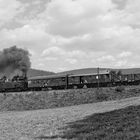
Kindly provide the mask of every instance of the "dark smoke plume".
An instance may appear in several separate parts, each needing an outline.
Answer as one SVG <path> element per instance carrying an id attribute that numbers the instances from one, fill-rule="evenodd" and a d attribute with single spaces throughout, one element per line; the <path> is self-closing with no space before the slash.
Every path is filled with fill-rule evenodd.
<path id="1" fill-rule="evenodd" d="M 28 51 L 20 48 L 17 48 L 16 46 L 12 46 L 14 47 L 7 48 L 0 52 L 0 72 L 3 72 L 8 69 L 8 71 L 14 72 L 12 71 L 18 70 L 23 71 L 21 72 L 26 73 L 30 67 L 31 65 L 30 59 L 29 57 L 30 55 Z"/>

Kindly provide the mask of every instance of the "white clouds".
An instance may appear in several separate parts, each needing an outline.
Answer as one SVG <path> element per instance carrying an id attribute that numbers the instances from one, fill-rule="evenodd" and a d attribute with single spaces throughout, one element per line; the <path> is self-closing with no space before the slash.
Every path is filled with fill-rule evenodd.
<path id="1" fill-rule="evenodd" d="M 0 0 L 0 26 L 1 26 L 8 22 L 12 22 L 10 21 L 18 14 L 24 10 L 24 6 L 22 6 L 20 2 L 16 0 L 11 0 L 13 1 L 9 0 Z"/>
<path id="2" fill-rule="evenodd" d="M 65 51 L 62 49 L 58 47 L 54 47 L 56 46 L 48 48 L 43 51 L 42 56 L 49 55 L 61 55 L 65 54 Z"/>
<path id="3" fill-rule="evenodd" d="M 58 58 L 54 57 L 45 57 L 44 60 L 47 61 L 57 61 Z"/>
<path id="4" fill-rule="evenodd" d="M 47 14 L 48 16 L 47 20 L 48 28 L 48 29 L 51 34 L 58 35 L 58 34 L 62 36 L 68 37 L 75 36 L 87 33 L 92 30 L 92 31 L 95 30 L 98 25 L 99 24 L 100 24 L 98 17 L 98 16 L 106 14 L 113 6 L 113 5 L 110 0 L 100 0 L 96 1 L 86 0 L 80 0 L 76 1 L 68 0 L 55 0 L 49 5 L 47 9 L 41 16 L 45 18 Z"/>
<path id="5" fill-rule="evenodd" d="M 103 62 L 108 61 L 106 62 L 115 61 L 115 58 L 111 55 L 105 55 L 107 56 L 103 56 L 97 59 L 99 62 Z"/>
<path id="6" fill-rule="evenodd" d="M 55 46 L 53 47 L 48 48 L 43 51 L 41 56 L 47 61 L 55 61 L 61 59 L 66 62 L 70 63 L 71 64 L 75 64 L 81 59 L 87 59 L 87 54 L 82 51 L 79 50 L 67 51 L 61 48 Z"/>
<path id="7" fill-rule="evenodd" d="M 38 8 L 43 6 L 42 10 L 34 8 L 32 12 L 32 5 L 26 1 L 28 4 L 28 9 L 24 9 L 25 5 L 15 0 L 11 1 L 7 0 L 0 0 L 0 22 L 1 20 L 0 26 L 3 27 L 0 31 L 0 40 L 1 48 L 8 47 L 16 44 L 20 47 L 28 48 L 32 53 L 32 60 L 33 66 L 37 68 L 50 69 L 55 71 L 59 71 L 61 69 L 72 69 L 86 67 L 95 67 L 99 66 L 108 67 L 118 67 L 139 66 L 139 62 L 138 62 L 140 50 L 139 43 L 140 45 L 140 20 L 139 16 L 140 12 L 139 7 L 140 2 L 137 0 L 95 0 L 78 0 L 74 1 L 70 0 L 54 0 L 45 6 L 41 1 L 38 4 Z M 6 29 L 5 23 L 10 23 L 15 24 L 20 23 L 20 26 L 14 28 L 10 28 Z M 28 11 L 30 8 L 30 13 L 28 16 Z M 26 11 L 21 14 L 19 13 L 22 11 Z M 22 14 L 24 18 L 20 17 Z M 16 19 L 16 22 L 13 20 Z M 46 7 L 44 11 L 44 7 Z"/>
<path id="8" fill-rule="evenodd" d="M 15 30 L 6 30 L 8 29 L 2 30 L 2 32 L 6 39 L 7 36 L 10 40 L 11 37 L 12 40 L 21 41 L 33 41 L 38 40 L 44 38 L 44 37 L 46 34 L 43 30 L 34 26 L 28 25 L 24 25 L 23 27 L 14 29 Z"/>
<path id="9" fill-rule="evenodd" d="M 127 60 L 121 60 L 117 62 L 116 62 L 115 66 L 117 67 L 124 68 L 124 67 L 127 63 Z"/>
<path id="10" fill-rule="evenodd" d="M 65 60 L 67 61 L 65 62 L 67 62 L 71 64 L 76 64 L 77 62 L 77 60 L 75 59 L 69 58 Z"/>
<path id="11" fill-rule="evenodd" d="M 57 17 L 64 18 L 72 17 L 70 18 L 79 17 L 84 17 L 88 18 L 90 16 L 99 15 L 100 13 L 102 14 L 108 12 L 108 10 L 112 8 L 112 4 L 110 0 L 97 0 L 99 1 L 81 0 L 76 1 L 68 0 L 54 0 L 50 5 L 48 10 L 49 14 L 57 19 L 59 18 Z M 57 15 L 58 13 L 58 16 Z"/>
<path id="12" fill-rule="evenodd" d="M 127 52 L 123 52 L 117 56 L 120 58 L 123 58 L 128 57 L 132 55 L 132 52 L 131 52 L 125 51 Z"/>

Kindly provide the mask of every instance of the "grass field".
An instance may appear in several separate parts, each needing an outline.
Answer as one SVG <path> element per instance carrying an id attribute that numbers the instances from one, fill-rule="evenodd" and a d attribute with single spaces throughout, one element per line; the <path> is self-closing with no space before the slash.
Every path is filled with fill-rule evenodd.
<path id="1" fill-rule="evenodd" d="M 124 108 L 130 106 L 136 105 L 140 105 L 140 86 L 134 86 L 130 87 L 125 87 L 124 90 L 120 91 L 115 88 L 101 88 L 98 93 L 96 89 L 74 89 L 70 90 L 50 91 L 33 92 L 15 93 L 0 94 L 0 140 L 52 140 L 50 139 L 57 140 L 73 139 L 80 140 L 92 140 L 96 139 L 99 140 L 105 138 L 105 140 L 110 139 L 118 139 L 116 140 L 125 139 L 130 139 L 131 137 L 134 139 L 139 137 L 138 132 L 139 128 L 134 121 L 135 119 L 139 125 L 139 121 L 139 108 L 133 107 L 129 108 L 130 111 L 121 110 L 115 111 L 114 110 Z M 98 113 L 108 112 L 113 111 L 113 112 L 102 114 L 95 114 Z M 127 128 L 135 127 L 132 131 Z M 123 130 L 127 129 L 128 130 L 124 132 Z M 31 111 L 24 111 L 29 110 Z M 123 120 L 123 122 L 120 121 Z"/>
<path id="2" fill-rule="evenodd" d="M 66 139 L 81 140 L 140 140 L 140 106 L 132 106 L 125 109 L 117 110 L 106 113 L 104 113 L 93 115 L 87 117 L 82 120 L 70 123 L 65 129 L 69 129 L 63 133 L 65 134 L 61 137 Z"/>
<path id="3" fill-rule="evenodd" d="M 128 87 L 118 87 L 116 91 L 116 87 L 101 88 L 99 91 L 95 88 L 85 89 L 78 89 L 62 90 L 52 91 L 28 92 L 14 93 L 10 93 L 0 94 L 0 111 L 15 111 L 34 110 L 42 109 L 55 108 L 68 106 L 77 105 L 91 103 L 101 102 L 102 101 L 117 100 L 126 98 L 131 97 L 135 97 L 140 95 L 140 86 L 132 86 Z"/>
<path id="4" fill-rule="evenodd" d="M 115 111 L 105 114 L 97 114 L 94 116 L 95 113 L 102 113 L 108 111 L 108 112 L 117 109 L 124 108 L 128 106 L 135 105 L 140 105 L 140 97 L 135 97 L 116 101 L 112 101 L 99 103 L 87 104 L 62 108 L 42 110 L 30 111 L 15 112 L 17 111 L 7 112 L 0 112 L 0 140 L 65 140 L 70 138 L 88 140 L 95 138 L 92 136 L 94 132 L 98 132 L 96 136 L 100 136 L 99 138 L 103 138 L 100 135 L 101 133 L 105 133 L 105 135 L 110 132 L 110 136 L 113 136 L 113 131 L 117 129 L 118 131 L 119 125 L 122 127 L 123 123 L 127 123 L 127 129 L 131 124 L 129 119 L 133 119 L 133 124 L 134 122 L 135 127 L 139 127 L 134 121 L 137 116 L 137 123 L 139 123 L 139 109 L 140 107 L 136 108 L 136 107 L 129 108 L 130 112 L 124 110 L 118 111 L 119 113 Z M 106 123 L 109 130 L 107 131 L 105 127 Z M 122 128 L 125 129 L 126 125 Z M 129 116 L 127 121 L 127 116 Z M 137 113 L 134 112 L 137 111 Z M 123 122 L 120 121 L 123 120 Z"/>

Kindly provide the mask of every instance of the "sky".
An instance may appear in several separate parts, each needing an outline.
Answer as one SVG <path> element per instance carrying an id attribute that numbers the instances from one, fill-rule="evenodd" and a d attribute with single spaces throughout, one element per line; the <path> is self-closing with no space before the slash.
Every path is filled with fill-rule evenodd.
<path id="1" fill-rule="evenodd" d="M 86 68 L 100 67 L 113 68 L 125 68 L 140 67 L 140 0 L 0 0 L 0 50 L 16 45 L 18 47 L 26 49 L 30 52 L 30 56 L 32 64 L 32 68 L 50 71 L 57 72 L 75 69 Z"/>

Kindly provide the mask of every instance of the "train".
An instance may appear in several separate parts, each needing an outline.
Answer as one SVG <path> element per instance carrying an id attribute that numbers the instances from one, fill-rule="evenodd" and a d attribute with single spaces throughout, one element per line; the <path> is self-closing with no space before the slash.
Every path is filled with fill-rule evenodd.
<path id="1" fill-rule="evenodd" d="M 106 70 L 104 71 L 99 72 L 95 73 L 79 74 L 57 74 L 45 76 L 39 76 L 27 78 L 27 76 L 14 76 L 12 80 L 7 80 L 6 77 L 1 78 L 0 81 L 0 92 L 27 91 L 35 91 L 50 90 L 69 89 L 88 88 L 107 87 L 117 86 L 126 85 L 139 85 L 140 83 L 140 73 L 130 74 L 123 74 L 119 72 L 119 73 L 115 71 L 110 70 Z"/>
<path id="2" fill-rule="evenodd" d="M 28 80 L 26 76 L 20 76 L 16 75 L 18 76 L 14 76 L 11 80 L 6 78 L 6 76 L 3 76 L 0 80 L 0 92 L 9 92 L 20 91 L 24 91 L 28 90 Z"/>

